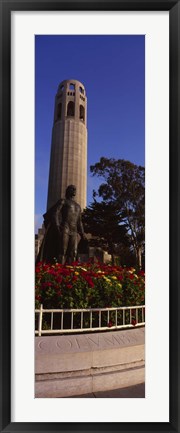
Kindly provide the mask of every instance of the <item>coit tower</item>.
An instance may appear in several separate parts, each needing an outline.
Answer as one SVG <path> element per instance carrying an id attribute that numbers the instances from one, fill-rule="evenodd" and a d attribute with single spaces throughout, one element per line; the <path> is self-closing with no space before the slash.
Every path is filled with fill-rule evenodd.
<path id="1" fill-rule="evenodd" d="M 68 185 L 72 184 L 76 186 L 76 196 L 75 200 L 79 203 L 83 210 L 86 206 L 87 172 L 87 100 L 84 85 L 79 81 L 71 79 L 62 81 L 59 85 L 55 99 L 54 118 L 52 133 L 51 151 L 49 175 L 48 195 L 47 204 L 47 209 L 54 205 L 60 198 L 64 198 L 66 189 Z"/>

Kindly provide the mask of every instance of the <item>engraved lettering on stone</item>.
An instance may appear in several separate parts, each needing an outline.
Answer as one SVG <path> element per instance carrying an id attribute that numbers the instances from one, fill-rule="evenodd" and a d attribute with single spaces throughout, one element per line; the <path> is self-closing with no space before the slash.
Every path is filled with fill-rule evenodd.
<path id="1" fill-rule="evenodd" d="M 67 339 L 64 339 L 63 342 L 63 348 L 62 345 L 61 346 L 60 341 L 58 340 L 56 345 L 58 345 L 56 346 L 62 350 L 66 350 L 65 349 L 67 350 L 72 348 L 72 344 L 71 340 Z"/>
<path id="2" fill-rule="evenodd" d="M 90 337 L 88 337 L 86 338 L 96 346 L 99 347 L 100 343 L 99 342 L 99 335 L 97 338 L 98 341 L 93 341 L 95 340 Z"/>
<path id="3" fill-rule="evenodd" d="M 75 338 L 76 343 L 79 349 L 83 348 L 84 349 L 89 349 L 90 345 L 87 339 L 88 338 Z"/>
<path id="4" fill-rule="evenodd" d="M 115 344 L 113 340 L 115 339 L 116 340 L 114 336 L 110 336 L 112 337 L 104 337 L 104 341 L 107 343 L 111 345 L 114 345 Z"/>
<path id="5" fill-rule="evenodd" d="M 38 347 L 40 350 L 44 350 L 43 349 L 44 344 L 42 343 L 44 343 L 43 340 L 40 340 L 38 343 Z"/>
<path id="6" fill-rule="evenodd" d="M 58 348 L 62 350 L 64 349 L 62 347 L 59 340 L 57 340 L 55 344 L 57 348 Z"/>
<path id="7" fill-rule="evenodd" d="M 76 344 L 79 349 L 80 349 L 80 346 L 77 338 L 75 338 Z"/>
<path id="8" fill-rule="evenodd" d="M 73 344 L 71 340 L 69 339 L 67 339 L 67 341 L 69 345 L 70 348 L 72 348 Z"/>
<path id="9" fill-rule="evenodd" d="M 126 339 L 122 336 L 123 337 L 118 336 L 119 343 L 123 345 L 125 345 L 127 341 L 128 340 Z M 124 341 L 125 339 L 126 341 Z"/>

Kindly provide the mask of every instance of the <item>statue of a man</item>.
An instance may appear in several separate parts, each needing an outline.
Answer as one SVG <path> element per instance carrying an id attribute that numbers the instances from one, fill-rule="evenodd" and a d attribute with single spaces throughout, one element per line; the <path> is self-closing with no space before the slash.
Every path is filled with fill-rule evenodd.
<path id="1" fill-rule="evenodd" d="M 59 262 L 63 264 L 66 262 L 71 263 L 77 259 L 78 233 L 84 240 L 85 238 L 83 226 L 81 219 L 81 207 L 74 199 L 76 192 L 76 187 L 73 185 L 69 185 L 66 190 L 66 194 L 65 199 L 61 199 L 50 209 L 44 215 L 44 223 L 46 231 L 39 254 L 38 261 L 44 260 L 50 263 L 55 258 Z"/>

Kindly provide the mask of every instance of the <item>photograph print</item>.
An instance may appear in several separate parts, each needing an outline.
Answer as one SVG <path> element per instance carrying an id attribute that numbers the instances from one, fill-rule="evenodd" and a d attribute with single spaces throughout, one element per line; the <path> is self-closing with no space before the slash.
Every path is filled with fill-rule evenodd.
<path id="1" fill-rule="evenodd" d="M 145 35 L 35 35 L 35 42 L 35 398 L 145 398 Z"/>

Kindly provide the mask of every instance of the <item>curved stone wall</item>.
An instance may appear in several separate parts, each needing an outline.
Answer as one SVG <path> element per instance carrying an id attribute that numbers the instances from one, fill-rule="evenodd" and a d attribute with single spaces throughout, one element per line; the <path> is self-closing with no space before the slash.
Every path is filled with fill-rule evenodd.
<path id="1" fill-rule="evenodd" d="M 113 331 L 98 333 L 57 336 L 40 337 L 36 337 L 35 342 L 35 346 L 36 360 L 35 364 L 36 382 L 36 397 L 67 397 L 127 387 L 145 382 L 145 370 L 144 366 L 145 362 L 144 344 L 145 336 L 144 327 L 127 330 Z"/>

